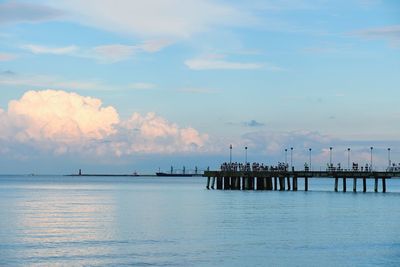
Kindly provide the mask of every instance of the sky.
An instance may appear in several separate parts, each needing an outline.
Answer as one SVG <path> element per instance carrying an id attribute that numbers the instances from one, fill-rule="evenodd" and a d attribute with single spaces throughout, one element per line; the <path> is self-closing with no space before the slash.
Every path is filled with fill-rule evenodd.
<path id="1" fill-rule="evenodd" d="M 347 167 L 347 148 L 351 148 L 351 160 L 361 164 L 370 163 L 372 146 L 374 167 L 384 169 L 388 164 L 388 147 L 393 162 L 400 162 L 400 2 L 396 0 L 292 0 L 251 0 L 247 1 L 193 0 L 88 0 L 28 1 L 0 1 L 0 173 L 29 173 L 56 174 L 75 173 L 80 168 L 87 173 L 153 173 L 159 169 L 167 171 L 172 164 L 178 170 L 185 165 L 187 170 L 217 168 L 221 162 L 229 161 L 229 145 L 232 144 L 233 161 L 244 162 L 246 145 L 248 161 L 263 162 L 270 165 L 285 160 L 285 148 L 293 147 L 293 164 L 299 169 L 309 160 L 309 148 L 312 148 L 312 164 L 315 169 L 324 168 L 329 160 L 329 147 L 333 147 L 333 161 Z"/>

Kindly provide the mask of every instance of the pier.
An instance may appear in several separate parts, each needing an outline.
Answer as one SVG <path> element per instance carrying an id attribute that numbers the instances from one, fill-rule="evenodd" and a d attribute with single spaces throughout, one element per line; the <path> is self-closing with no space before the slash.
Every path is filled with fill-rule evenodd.
<path id="1" fill-rule="evenodd" d="M 374 179 L 374 185 L 373 192 L 379 192 L 379 180 L 381 185 L 381 192 L 385 193 L 387 189 L 386 184 L 386 180 L 391 179 L 400 178 L 400 172 L 358 171 L 289 171 L 285 170 L 267 171 L 263 170 L 259 171 L 205 171 L 202 177 L 207 177 L 206 189 L 229 190 L 263 190 L 298 191 L 298 179 L 304 179 L 304 191 L 308 191 L 308 186 L 312 179 L 332 179 L 333 189 L 337 193 L 339 190 L 339 180 L 342 180 L 342 192 L 347 192 L 347 181 L 353 179 L 353 186 L 352 191 L 357 193 L 357 184 L 358 180 L 362 180 L 362 186 L 359 192 L 367 192 L 367 179 Z"/>

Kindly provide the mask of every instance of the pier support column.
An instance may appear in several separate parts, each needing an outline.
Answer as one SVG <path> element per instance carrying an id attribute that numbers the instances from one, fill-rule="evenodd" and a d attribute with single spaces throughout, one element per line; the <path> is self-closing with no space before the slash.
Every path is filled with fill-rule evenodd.
<path id="1" fill-rule="evenodd" d="M 284 191 L 285 189 L 285 181 L 284 177 L 279 177 L 280 191 Z"/>
<path id="2" fill-rule="evenodd" d="M 206 187 L 209 191 L 210 187 L 210 183 L 211 179 L 210 177 L 207 177 L 207 185 Z"/>
<path id="3" fill-rule="evenodd" d="M 267 177 L 266 180 L 267 184 L 266 189 L 269 190 L 273 190 L 273 184 L 272 179 L 271 177 Z"/>
<path id="4" fill-rule="evenodd" d="M 305 177 L 304 179 L 305 189 L 303 190 L 308 191 L 308 177 Z"/>
<path id="5" fill-rule="evenodd" d="M 235 181 L 236 177 L 230 177 L 230 188 L 231 190 L 235 190 Z"/>
<path id="6" fill-rule="evenodd" d="M 253 177 L 249 177 L 250 183 L 249 181 L 250 189 L 249 187 L 250 190 L 254 190 L 255 180 L 255 178 Z"/>
<path id="7" fill-rule="evenodd" d="M 277 190 L 277 186 L 278 182 L 277 183 L 277 178 L 275 175 L 274 180 L 274 190 L 276 191 Z"/>
<path id="8" fill-rule="evenodd" d="M 367 190 L 367 185 L 366 178 L 363 178 L 363 192 L 365 193 Z"/>
<path id="9" fill-rule="evenodd" d="M 215 177 L 212 177 L 211 182 L 211 189 L 214 189 L 215 181 Z"/>
<path id="10" fill-rule="evenodd" d="M 357 192 L 357 178 L 353 178 L 353 192 Z"/>
<path id="11" fill-rule="evenodd" d="M 297 177 L 295 175 L 293 178 L 293 191 L 297 191 L 298 187 Z"/>
<path id="12" fill-rule="evenodd" d="M 382 192 L 385 193 L 386 193 L 386 178 L 382 178 Z"/>
<path id="13" fill-rule="evenodd" d="M 240 190 L 241 189 L 240 186 L 240 177 L 236 177 L 235 180 L 235 188 L 236 190 Z"/>
<path id="14" fill-rule="evenodd" d="M 378 192 L 378 179 L 376 176 L 374 179 L 375 181 L 374 192 Z"/>
<path id="15" fill-rule="evenodd" d="M 257 182 L 257 185 L 256 190 L 265 190 L 264 185 L 264 178 L 262 177 L 258 177 L 256 178 Z"/>
<path id="16" fill-rule="evenodd" d="M 223 178 L 224 180 L 224 188 L 222 189 L 227 190 L 231 189 L 230 180 L 232 179 L 229 177 L 225 177 Z"/>
<path id="17" fill-rule="evenodd" d="M 338 177 L 335 177 L 335 181 L 334 190 L 336 192 L 338 192 Z"/>
<path id="18" fill-rule="evenodd" d="M 292 190 L 291 189 L 291 187 L 290 176 L 287 177 L 287 181 L 288 191 Z"/>
<path id="19" fill-rule="evenodd" d="M 343 177 L 343 192 L 346 192 L 347 188 L 346 187 L 346 179 L 347 178 Z"/>
<path id="20" fill-rule="evenodd" d="M 230 180 L 230 188 L 231 190 L 235 190 L 236 188 L 235 189 L 236 183 L 236 177 L 231 177 Z"/>
<path id="21" fill-rule="evenodd" d="M 221 177 L 217 177 L 217 190 L 222 190 L 223 188 L 223 178 Z"/>
<path id="22" fill-rule="evenodd" d="M 243 189 L 245 190 L 249 190 L 250 186 L 249 184 L 250 182 L 250 178 L 248 177 L 243 177 Z"/>

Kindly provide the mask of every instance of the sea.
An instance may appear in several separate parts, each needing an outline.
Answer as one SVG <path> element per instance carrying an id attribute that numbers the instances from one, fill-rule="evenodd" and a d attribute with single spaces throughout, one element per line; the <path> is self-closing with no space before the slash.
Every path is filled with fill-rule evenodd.
<path id="1" fill-rule="evenodd" d="M 50 175 L 46 176 L 17 176 L 5 175 L 0 177 L 0 266 L 315 266 L 400 266 L 400 180 L 387 180 L 388 193 L 373 193 L 373 180 L 368 183 L 368 193 L 352 192 L 352 180 L 348 181 L 347 192 L 333 192 L 333 180 L 310 179 L 308 192 L 303 192 L 304 182 L 299 178 L 299 191 L 227 191 L 206 189 L 206 178 L 200 177 L 71 177 Z M 359 191 L 363 183 L 359 182 Z"/>

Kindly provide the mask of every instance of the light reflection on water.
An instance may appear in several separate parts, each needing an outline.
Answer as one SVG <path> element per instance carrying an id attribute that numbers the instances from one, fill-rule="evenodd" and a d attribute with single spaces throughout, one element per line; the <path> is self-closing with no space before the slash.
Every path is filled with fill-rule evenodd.
<path id="1" fill-rule="evenodd" d="M 0 177 L 0 265 L 19 266 L 33 265 L 46 266 L 112 265 L 199 266 L 263 266 L 267 265 L 312 266 L 362 266 L 375 265 L 396 266 L 400 261 L 400 208 L 398 204 L 400 196 L 400 182 L 388 180 L 388 191 L 397 193 L 333 193 L 333 181 L 317 180 L 310 181 L 310 192 L 282 192 L 206 191 L 204 178 L 188 178 L 66 177 L 22 177 Z M 368 190 L 373 191 L 373 180 L 368 183 Z M 349 180 L 347 189 L 352 189 L 352 184 Z M 299 190 L 304 185 L 299 180 Z"/>

